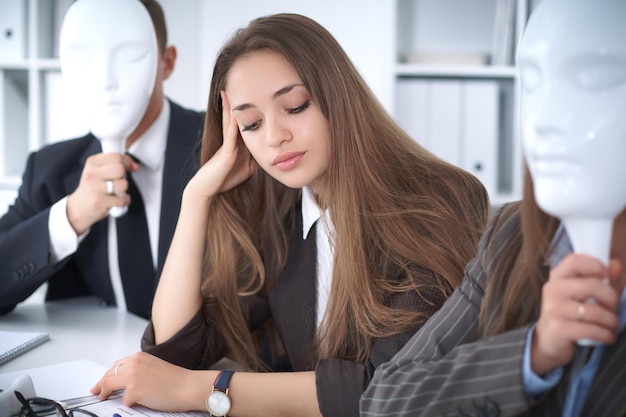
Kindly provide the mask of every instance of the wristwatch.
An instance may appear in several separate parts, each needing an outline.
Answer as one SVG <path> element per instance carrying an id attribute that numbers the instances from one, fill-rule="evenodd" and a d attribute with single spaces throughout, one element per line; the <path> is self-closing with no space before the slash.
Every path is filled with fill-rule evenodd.
<path id="1" fill-rule="evenodd" d="M 230 380 L 235 371 L 229 370 L 222 370 L 217 376 L 211 391 L 206 399 L 206 407 L 211 416 L 219 417 L 227 415 L 231 407 L 231 401 L 228 395 Z"/>

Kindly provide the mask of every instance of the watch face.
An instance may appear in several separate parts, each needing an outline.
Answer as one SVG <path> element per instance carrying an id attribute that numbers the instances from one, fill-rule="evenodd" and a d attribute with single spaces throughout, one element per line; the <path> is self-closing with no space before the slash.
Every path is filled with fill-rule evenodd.
<path id="1" fill-rule="evenodd" d="M 221 391 L 212 391 L 207 398 L 206 402 L 207 408 L 212 415 L 217 416 L 225 416 L 229 412 L 231 405 L 230 399 L 227 394 Z"/>

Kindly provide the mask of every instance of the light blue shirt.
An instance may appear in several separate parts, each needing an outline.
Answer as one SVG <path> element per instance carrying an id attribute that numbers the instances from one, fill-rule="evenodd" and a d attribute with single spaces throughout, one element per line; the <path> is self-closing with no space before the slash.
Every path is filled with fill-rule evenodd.
<path id="1" fill-rule="evenodd" d="M 574 417 L 579 415 L 589 387 L 604 351 L 604 346 L 597 346 L 593 351 L 589 359 L 580 371 L 579 378 L 572 378 L 567 390 L 565 407 L 563 411 L 563 417 Z M 533 372 L 530 365 L 530 351 L 534 326 L 528 331 L 522 365 L 522 374 L 525 392 L 529 397 L 534 398 L 538 397 L 556 386 L 563 376 L 563 367 L 556 368 L 542 377 Z M 557 230 L 551 246 L 553 250 L 549 257 L 549 265 L 554 268 L 564 257 L 573 251 L 571 244 L 563 226 Z M 618 314 L 620 321 L 620 332 L 626 325 L 626 291 L 623 290 L 618 310 Z"/>

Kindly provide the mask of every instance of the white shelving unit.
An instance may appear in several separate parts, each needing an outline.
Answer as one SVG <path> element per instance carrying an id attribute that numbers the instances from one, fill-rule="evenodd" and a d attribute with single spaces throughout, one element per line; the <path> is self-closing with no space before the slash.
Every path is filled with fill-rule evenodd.
<path id="1" fill-rule="evenodd" d="M 521 34 L 528 15 L 528 0 L 396 0 L 397 28 L 396 60 L 394 77 L 395 81 L 394 118 L 419 142 L 439 156 L 470 171 L 483 181 L 489 192 L 492 204 L 496 206 L 521 197 L 522 179 L 522 160 L 518 135 L 518 92 L 517 73 L 512 59 L 516 41 Z M 496 43 L 504 44 L 509 53 L 496 65 L 491 64 Z M 501 35 L 509 29 L 509 42 Z"/>
<path id="2" fill-rule="evenodd" d="M 432 53 L 482 59 L 492 51 L 497 3 L 510 0 L 353 0 L 308 2 L 239 0 L 230 2 L 206 2 L 202 0 L 159 0 L 165 11 L 171 41 L 180 51 L 176 71 L 165 86 L 167 95 L 181 104 L 198 109 L 204 109 L 214 55 L 231 32 L 255 17 L 278 12 L 302 13 L 316 19 L 331 31 L 345 48 L 383 104 L 419 142 L 428 142 L 421 130 L 425 125 L 414 111 L 428 109 L 444 121 L 444 130 L 433 135 L 434 151 L 446 143 L 443 133 L 456 129 L 457 135 L 477 127 L 466 123 L 487 115 L 492 122 L 480 125 L 487 133 L 454 138 L 461 151 L 452 161 L 476 174 L 486 182 L 494 206 L 521 196 L 521 155 L 517 133 L 517 77 L 514 65 L 463 65 L 446 62 L 424 64 L 405 62 L 408 55 L 422 53 L 432 58 Z M 60 67 L 58 57 L 58 38 L 63 16 L 74 0 L 0 0 L 0 216 L 16 194 L 28 153 L 56 140 L 83 135 L 84 129 L 73 120 L 71 103 L 65 103 L 60 92 Z M 484 89 L 487 99 L 483 105 L 466 105 L 463 112 L 457 105 L 452 113 L 449 106 L 434 106 L 446 96 L 431 92 L 430 96 L 403 87 L 412 84 L 447 89 L 457 95 L 457 103 L 463 103 L 468 92 L 475 95 Z M 528 3 L 534 4 L 538 0 L 513 0 L 515 5 L 514 39 L 518 38 L 528 14 Z M 418 98 L 417 102 L 402 102 L 408 98 Z M 6 29 L 13 30 L 11 38 L 6 37 Z M 471 160 L 485 155 L 487 160 Z M 377 27 L 374 31 L 361 28 Z"/>
<path id="3" fill-rule="evenodd" d="M 365 0 L 318 0 L 314 2 L 295 2 L 291 0 L 275 0 L 264 2 L 253 0 L 211 1 L 201 0 L 158 0 L 166 15 L 169 43 L 175 45 L 178 51 L 175 71 L 165 84 L 165 94 L 180 105 L 198 110 L 205 110 L 214 58 L 226 39 L 237 29 L 248 24 L 251 19 L 264 15 L 282 12 L 293 12 L 307 15 L 319 21 L 334 34 L 351 57 L 386 108 L 391 109 L 393 85 L 393 42 L 395 1 Z M 25 122 L 18 122 L 12 118 L 4 122 L 0 118 L 0 216 L 14 199 L 28 153 L 55 139 L 76 137 L 83 133 L 66 133 L 75 130 L 64 117 L 65 113 L 71 114 L 71 103 L 57 104 L 64 96 L 58 93 L 59 68 L 58 53 L 51 48 L 59 39 L 52 27 L 59 28 L 64 14 L 73 0 L 0 0 L 0 31 L 4 20 L 5 2 L 23 3 L 29 23 L 26 27 L 28 43 L 35 42 L 19 60 L 0 58 L 0 72 L 10 70 L 11 82 L 15 79 L 15 71 L 19 71 L 20 100 Z M 19 147 L 4 158 L 3 148 L 6 144 Z M 15 131 L 24 130 L 19 133 L 3 134 L 7 128 Z M 6 159 L 16 165 L 7 170 Z M 43 36 L 40 42 L 32 41 Z M 8 101 L 0 98 L 0 103 Z"/>
<path id="4" fill-rule="evenodd" d="M 60 100 L 50 96 L 49 92 L 60 81 L 60 67 L 58 57 L 58 37 L 63 16 L 73 0 L 0 0 L 0 66 L 0 207 L 12 202 L 19 184 L 28 153 L 39 148 L 46 143 L 59 139 L 51 130 L 50 100 Z M 55 116 L 61 115 L 55 109 Z"/>

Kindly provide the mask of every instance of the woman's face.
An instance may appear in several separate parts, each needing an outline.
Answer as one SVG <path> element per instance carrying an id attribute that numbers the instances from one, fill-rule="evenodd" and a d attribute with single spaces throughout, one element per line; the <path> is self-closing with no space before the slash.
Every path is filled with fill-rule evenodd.
<path id="1" fill-rule="evenodd" d="M 228 73 L 225 91 L 231 106 L 231 113 L 237 121 L 242 138 L 249 151 L 263 170 L 288 187 L 299 188 L 308 185 L 315 188 L 327 170 L 330 159 L 330 127 L 319 106 L 313 100 L 293 66 L 280 54 L 268 50 L 256 52 L 236 61 Z"/>

